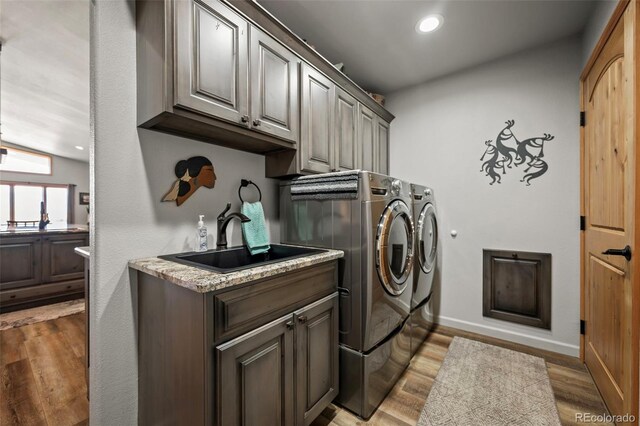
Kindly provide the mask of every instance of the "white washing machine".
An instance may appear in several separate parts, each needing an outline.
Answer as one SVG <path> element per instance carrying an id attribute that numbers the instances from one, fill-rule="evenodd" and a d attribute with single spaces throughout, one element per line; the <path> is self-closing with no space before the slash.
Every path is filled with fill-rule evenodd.
<path id="1" fill-rule="evenodd" d="M 411 187 L 412 193 L 413 215 L 415 227 L 415 239 L 413 278 L 413 289 L 411 301 L 411 313 L 410 317 L 411 329 L 411 352 L 413 356 L 427 337 L 433 325 L 433 311 L 432 307 L 433 283 L 437 263 L 438 243 L 438 231 L 435 202 L 432 189 L 412 183 Z"/>

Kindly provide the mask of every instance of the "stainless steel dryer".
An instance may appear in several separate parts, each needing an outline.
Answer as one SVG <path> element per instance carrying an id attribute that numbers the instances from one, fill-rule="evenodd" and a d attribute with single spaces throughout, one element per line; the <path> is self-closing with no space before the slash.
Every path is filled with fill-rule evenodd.
<path id="1" fill-rule="evenodd" d="M 391 389 L 410 361 L 409 317 L 411 304 L 414 242 L 410 184 L 390 177 L 365 171 L 353 171 L 306 177 L 281 184 L 281 238 L 283 243 L 340 249 L 346 253 L 339 267 L 340 303 L 340 391 L 337 402 L 363 418 L 369 418 Z M 352 192 L 332 192 L 332 181 L 336 189 L 350 186 Z M 308 185 L 307 197 L 299 194 L 300 185 Z M 342 179 L 339 183 L 331 179 Z"/>
<path id="2" fill-rule="evenodd" d="M 426 338 L 433 325 L 432 304 L 432 288 L 437 259 L 438 243 L 438 232 L 435 203 L 432 189 L 420 185 L 411 184 L 413 204 L 413 215 L 415 226 L 415 250 L 413 274 L 413 289 L 411 303 L 411 352 L 413 356 Z"/>

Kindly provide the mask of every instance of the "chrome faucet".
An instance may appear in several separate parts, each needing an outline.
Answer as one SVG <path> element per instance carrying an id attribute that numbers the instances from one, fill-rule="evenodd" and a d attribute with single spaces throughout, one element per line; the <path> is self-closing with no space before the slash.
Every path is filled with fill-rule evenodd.
<path id="1" fill-rule="evenodd" d="M 222 249 L 227 247 L 226 228 L 230 221 L 235 218 L 239 219 L 242 222 L 249 222 L 251 219 L 244 215 L 240 213 L 236 212 L 231 213 L 228 215 L 225 214 L 231 209 L 231 203 L 227 203 L 226 207 L 223 212 L 218 215 L 217 220 L 217 234 L 216 249 Z"/>

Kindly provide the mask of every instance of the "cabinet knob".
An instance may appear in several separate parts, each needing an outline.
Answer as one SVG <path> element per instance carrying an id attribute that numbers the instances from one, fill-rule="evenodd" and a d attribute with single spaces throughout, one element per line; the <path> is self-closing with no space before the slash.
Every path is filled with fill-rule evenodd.
<path id="1" fill-rule="evenodd" d="M 287 329 L 292 330 L 295 326 L 294 322 L 293 321 L 289 321 L 285 324 L 287 328 Z"/>
<path id="2" fill-rule="evenodd" d="M 308 318 L 305 316 L 299 316 L 298 319 L 300 323 L 306 323 Z"/>
<path id="3" fill-rule="evenodd" d="M 247 115 L 243 115 L 241 118 L 241 122 L 244 123 L 250 122 L 249 121 L 249 116 Z"/>
<path id="4" fill-rule="evenodd" d="M 253 122 L 253 126 L 257 126 L 256 127 L 261 125 L 261 120 L 257 119 L 256 118 Z"/>

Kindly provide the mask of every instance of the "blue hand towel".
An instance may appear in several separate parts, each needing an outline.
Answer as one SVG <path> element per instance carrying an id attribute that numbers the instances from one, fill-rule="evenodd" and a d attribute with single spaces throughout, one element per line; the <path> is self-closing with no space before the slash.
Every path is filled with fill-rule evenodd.
<path id="1" fill-rule="evenodd" d="M 248 217 L 251 221 L 242 223 L 242 229 L 246 244 L 252 255 L 254 255 L 267 252 L 270 248 L 263 208 L 261 202 L 253 202 L 255 203 L 243 202 L 241 209 L 241 213 Z"/>

